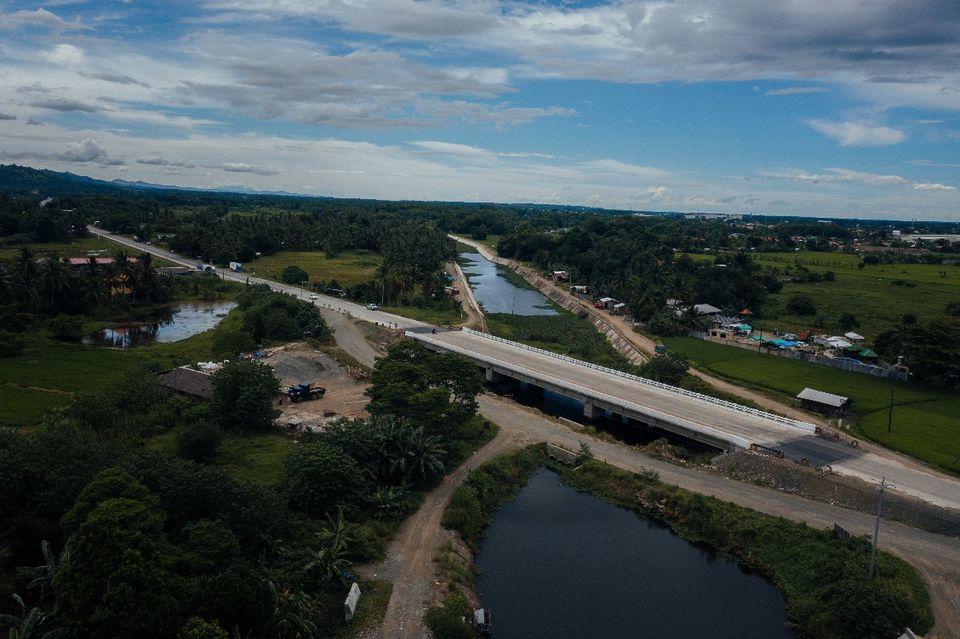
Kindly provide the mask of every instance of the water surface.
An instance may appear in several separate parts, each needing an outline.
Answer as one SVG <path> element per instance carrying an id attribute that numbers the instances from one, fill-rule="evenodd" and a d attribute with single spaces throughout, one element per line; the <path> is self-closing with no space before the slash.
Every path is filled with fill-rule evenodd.
<path id="1" fill-rule="evenodd" d="M 744 639 L 788 639 L 795 636 L 785 627 L 786 609 L 782 595 L 768 582 L 706 548 L 690 544 L 660 524 L 634 512 L 605 503 L 561 484 L 556 474 L 542 469 L 529 481 L 516 500 L 504 506 L 494 517 L 476 559 L 480 574 L 476 583 L 483 605 L 491 609 L 495 639 L 569 638 Z"/>
<path id="2" fill-rule="evenodd" d="M 83 338 L 83 344 L 124 348 L 148 345 L 154 343 L 168 343 L 182 340 L 215 327 L 238 303 L 231 301 L 192 301 L 177 304 L 167 313 L 161 316 L 147 318 L 141 322 L 124 326 L 105 329 L 89 334 Z"/>
<path id="3" fill-rule="evenodd" d="M 464 252 L 459 255 L 470 262 L 462 266 L 475 297 L 487 313 L 510 313 L 518 315 L 555 315 L 556 312 L 546 297 L 536 290 L 514 284 L 501 273 L 502 267 L 486 259 L 482 254 L 475 252 Z"/>

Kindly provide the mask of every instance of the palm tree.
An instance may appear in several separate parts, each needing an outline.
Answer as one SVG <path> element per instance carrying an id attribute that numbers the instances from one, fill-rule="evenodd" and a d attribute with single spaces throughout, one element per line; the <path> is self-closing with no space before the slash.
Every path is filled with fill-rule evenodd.
<path id="1" fill-rule="evenodd" d="M 68 635 L 69 630 L 64 627 L 48 628 L 55 623 L 55 618 L 39 607 L 34 607 L 28 610 L 22 598 L 15 593 L 12 597 L 20 609 L 20 615 L 0 614 L 0 627 L 8 628 L 8 639 L 60 639 Z"/>
<path id="2" fill-rule="evenodd" d="M 49 307 L 51 311 L 55 311 L 58 307 L 57 298 L 69 287 L 70 281 L 69 274 L 67 270 L 60 259 L 56 254 L 52 254 L 46 260 L 40 274 L 40 283 L 46 299 L 49 303 Z"/>
<path id="3" fill-rule="evenodd" d="M 278 639 L 319 639 L 320 633 L 316 623 L 312 619 L 315 613 L 316 604 L 305 592 L 285 589 L 278 591 L 272 582 L 267 582 L 274 598 L 273 624 L 275 633 L 270 633 Z"/>
<path id="4" fill-rule="evenodd" d="M 417 482 L 427 482 L 444 473 L 446 452 L 438 436 L 425 433 L 422 427 L 415 427 L 403 420 L 388 418 L 371 418 L 371 425 L 375 428 L 380 455 L 376 465 L 377 474 L 385 480 L 397 483 Z"/>

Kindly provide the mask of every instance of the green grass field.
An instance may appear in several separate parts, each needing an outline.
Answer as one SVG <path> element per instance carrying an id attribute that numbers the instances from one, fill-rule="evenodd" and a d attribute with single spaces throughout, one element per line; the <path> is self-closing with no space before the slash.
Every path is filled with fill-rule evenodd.
<path id="1" fill-rule="evenodd" d="M 117 244 L 98 237 L 86 237 L 70 242 L 48 243 L 29 243 L 29 248 L 37 257 L 49 253 L 56 253 L 62 257 L 84 257 L 87 252 L 104 250 L 106 255 L 112 254 L 118 248 Z M 20 252 L 20 245 L 0 247 L 0 261 L 12 262 Z"/>
<path id="2" fill-rule="evenodd" d="M 245 435 L 224 434 L 219 455 L 211 462 L 212 466 L 221 468 L 237 479 L 247 481 L 254 481 L 266 484 L 277 484 L 282 480 L 284 460 L 287 454 L 295 445 L 295 441 L 279 432 Z M 180 427 L 174 429 L 148 439 L 145 444 L 147 449 L 172 455 L 176 454 L 178 439 L 183 431 Z"/>
<path id="3" fill-rule="evenodd" d="M 558 314 L 550 316 L 545 315 L 529 316 L 514 315 L 507 313 L 487 314 L 487 325 L 493 335 L 521 342 L 535 347 L 588 361 L 599 365 L 631 372 L 632 366 L 587 319 L 578 317 L 563 309 L 557 309 Z"/>
<path id="4" fill-rule="evenodd" d="M 958 395 L 921 386 L 890 381 L 813 364 L 685 337 L 663 339 L 671 350 L 685 355 L 693 363 L 722 377 L 770 392 L 782 399 L 793 399 L 805 386 L 849 397 L 853 400 L 852 407 L 858 418 L 856 428 L 863 436 L 955 473 L 960 473 L 960 401 Z M 894 394 L 893 434 L 886 434 L 887 416 L 891 390 Z"/>
<path id="5" fill-rule="evenodd" d="M 134 367 L 147 362 L 154 363 L 164 368 L 209 358 L 212 351 L 213 329 L 174 343 L 150 345 L 123 350 L 63 343 L 38 338 L 18 356 L 0 359 L 0 425 L 28 425 L 38 423 L 49 409 L 67 404 L 74 393 L 108 389 Z M 221 326 L 239 320 L 239 313 L 233 313 L 221 322 Z"/>
<path id="6" fill-rule="evenodd" d="M 367 251 L 346 251 L 334 258 L 328 258 L 323 251 L 283 251 L 272 255 L 259 257 L 254 261 L 245 265 L 246 272 L 260 276 L 278 280 L 283 269 L 291 265 L 300 267 L 309 274 L 311 282 L 336 280 L 342 286 L 353 286 L 373 279 L 382 261 L 381 257 L 375 253 Z"/>
<path id="7" fill-rule="evenodd" d="M 825 252 L 800 251 L 796 252 L 752 253 L 753 259 L 760 265 L 780 269 L 797 264 L 815 272 L 833 271 L 836 281 L 813 283 L 786 283 L 781 292 L 769 296 L 761 308 L 762 317 L 753 320 L 753 326 L 764 331 L 799 332 L 817 327 L 816 318 L 822 316 L 825 321 L 823 330 L 834 333 L 842 333 L 837 321 L 844 313 L 851 313 L 861 324 L 854 330 L 871 340 L 884 331 L 894 328 L 904 314 L 912 314 L 922 319 L 942 314 L 948 302 L 960 300 L 960 266 L 945 266 L 929 264 L 879 264 L 856 268 L 861 258 L 852 254 Z M 817 309 L 816 316 L 800 316 L 786 312 L 785 307 L 790 297 L 797 294 L 806 294 L 814 299 Z M 692 260 L 712 261 L 715 256 L 691 253 Z"/>

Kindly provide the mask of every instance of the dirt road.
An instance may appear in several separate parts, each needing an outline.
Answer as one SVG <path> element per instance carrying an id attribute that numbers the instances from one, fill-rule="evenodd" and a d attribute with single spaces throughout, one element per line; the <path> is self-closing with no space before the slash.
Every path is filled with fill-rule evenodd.
<path id="1" fill-rule="evenodd" d="M 341 349 L 353 357 L 362 364 L 369 367 L 373 367 L 377 358 L 383 354 L 372 346 L 363 333 L 355 324 L 353 319 L 341 312 L 321 307 L 320 311 L 324 320 L 334 331 L 334 337 L 337 344 Z"/>
<path id="2" fill-rule="evenodd" d="M 425 610 L 434 604 L 434 585 L 437 569 L 434 559 L 442 546 L 451 538 L 452 534 L 441 526 L 442 514 L 455 489 L 465 478 L 470 471 L 500 453 L 522 445 L 523 439 L 502 428 L 495 438 L 444 479 L 442 483 L 427 496 L 417 513 L 407 520 L 396 538 L 389 547 L 386 560 L 380 564 L 360 570 L 365 577 L 390 580 L 393 584 L 393 590 L 379 635 L 380 639 L 419 639 L 431 636 L 422 624 Z"/>

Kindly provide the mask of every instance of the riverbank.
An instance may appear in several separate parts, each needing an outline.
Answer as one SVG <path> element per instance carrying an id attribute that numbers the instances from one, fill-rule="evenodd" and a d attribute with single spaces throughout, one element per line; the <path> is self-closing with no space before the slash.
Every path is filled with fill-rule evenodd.
<path id="1" fill-rule="evenodd" d="M 872 583 L 865 580 L 870 544 L 861 537 L 842 542 L 830 533 L 664 484 L 652 471 L 636 475 L 594 460 L 586 460 L 576 468 L 558 467 L 547 460 L 538 445 L 496 458 L 470 475 L 453 497 L 443 520 L 475 549 L 486 526 L 500 506 L 511 499 L 538 467 L 546 465 L 558 471 L 564 483 L 617 505 L 637 511 L 661 521 L 690 542 L 705 543 L 766 577 L 786 596 L 791 617 L 801 637 L 855 638 L 896 636 L 905 626 L 924 633 L 932 626 L 929 598 L 919 575 L 913 567 L 899 558 L 884 552 L 878 553 L 876 577 Z"/>

